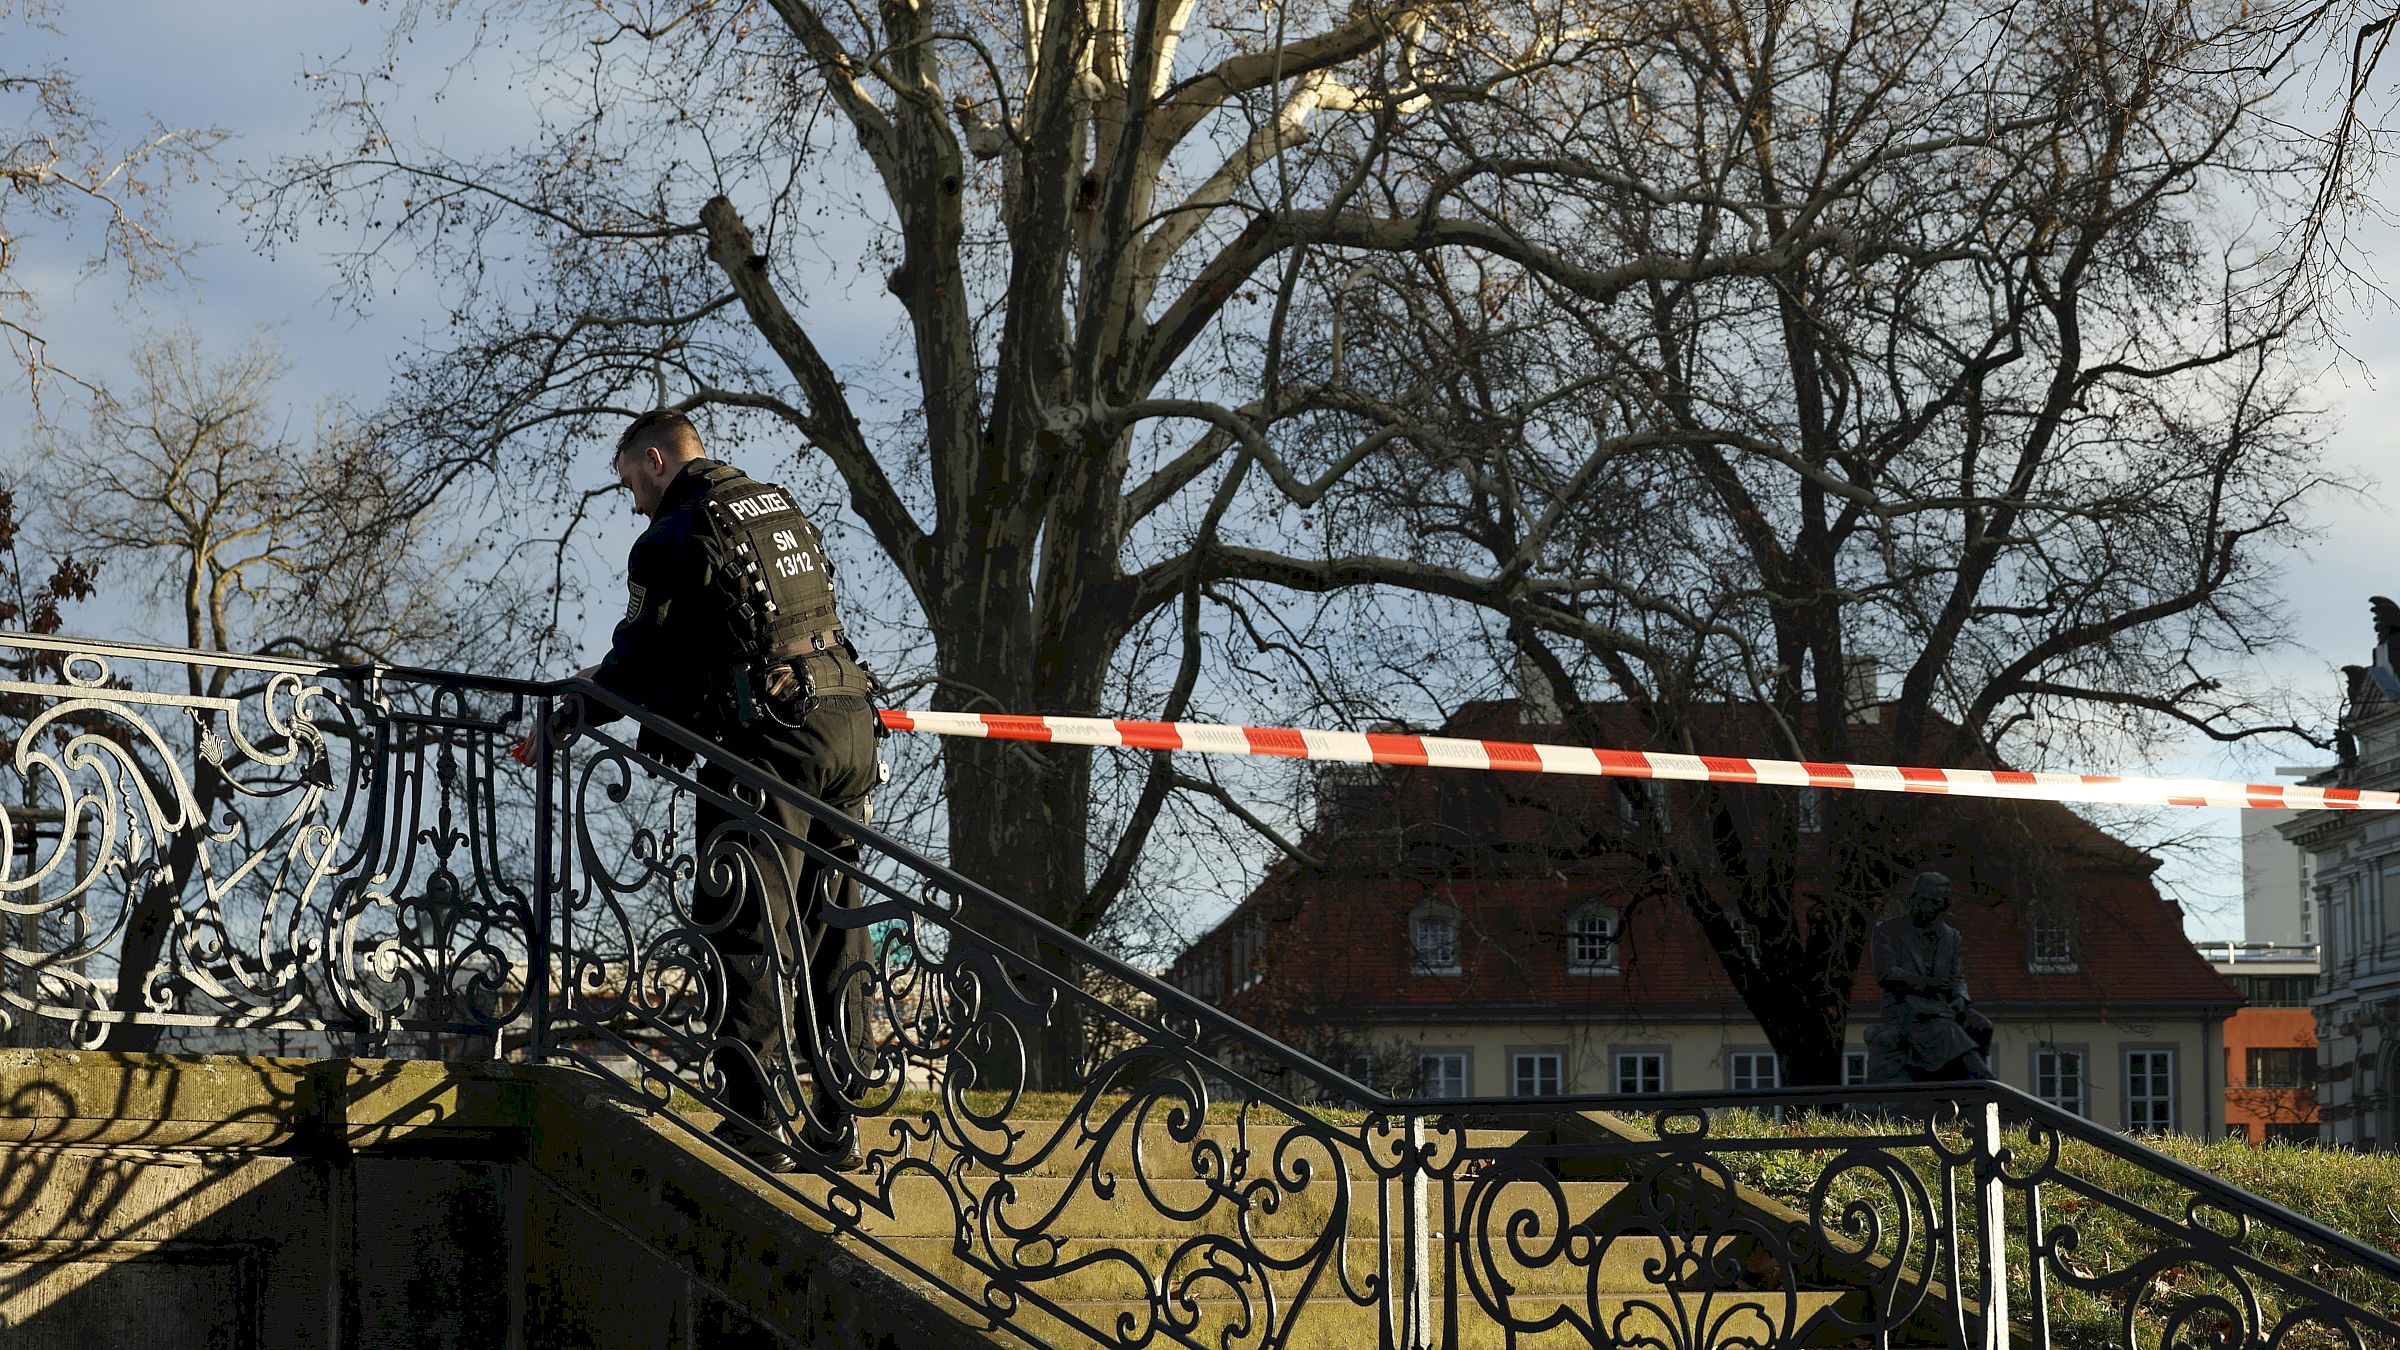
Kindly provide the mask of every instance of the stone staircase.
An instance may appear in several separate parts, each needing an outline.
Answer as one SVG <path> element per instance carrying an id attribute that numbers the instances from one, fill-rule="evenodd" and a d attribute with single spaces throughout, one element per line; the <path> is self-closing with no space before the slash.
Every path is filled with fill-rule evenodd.
<path id="1" fill-rule="evenodd" d="M 22 747 L 71 740 L 75 754 L 19 760 L 0 824 L 47 815 L 52 847 L 29 860 L 45 907 L 9 959 L 7 1023 L 43 1044 L 101 1044 L 115 934 L 167 859 L 191 868 L 137 1022 L 210 1055 L 0 1052 L 0 1347 L 10 1350 L 411 1347 L 938 1350 L 982 1344 L 1201 1348 L 1845 1344 L 1821 1323 L 1888 1324 L 1884 1345 L 2151 1345 L 2162 1332 L 2228 1344 L 2400 1345 L 2400 1260 L 2002 1084 L 1435 1105 L 1387 1099 L 601 688 L 0 633 L 21 668 Z M 904 940 L 879 945 L 861 991 L 890 1030 L 876 1067 L 880 1083 L 1064 1081 L 1061 1102 L 947 1112 L 905 1099 L 878 1113 L 855 1172 L 774 1180 L 721 1150 L 684 1114 L 721 1032 L 684 896 L 704 852 L 688 809 L 712 788 L 641 747 L 660 743 L 857 840 L 864 926 L 900 922 Z M 1807 1215 L 1735 1182 L 1742 1152 L 1805 1155 Z M 595 707 L 632 719 L 542 744 L 530 778 L 500 770 L 521 729 Z M 1705 1129 L 1720 1111 L 1823 1112 L 1827 1127 L 1767 1144 Z M 781 810 L 740 815 L 718 836 L 804 849 Z M 1108 1048 L 1072 1073 L 1044 1072 L 1071 1029 Z M 196 784 L 260 806 L 252 815 L 188 809 Z M 962 1156 L 931 1139 L 962 1130 L 998 1146 Z M 342 1059 L 367 1047 L 461 1064 Z M 191 693 L 230 677 L 240 698 Z M 62 842 L 106 826 L 89 854 Z"/>

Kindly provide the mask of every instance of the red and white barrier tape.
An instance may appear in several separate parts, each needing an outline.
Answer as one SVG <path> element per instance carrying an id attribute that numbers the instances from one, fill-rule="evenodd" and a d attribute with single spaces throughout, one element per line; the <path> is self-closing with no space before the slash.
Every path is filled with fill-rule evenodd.
<path id="1" fill-rule="evenodd" d="M 2400 810 L 2400 792 L 2129 776 L 1952 769 L 1688 755 L 1476 739 L 1071 717 L 885 710 L 882 722 L 893 731 L 1047 743 L 1384 764 L 1634 778 L 1812 787 L 1979 797 L 2191 807 Z"/>

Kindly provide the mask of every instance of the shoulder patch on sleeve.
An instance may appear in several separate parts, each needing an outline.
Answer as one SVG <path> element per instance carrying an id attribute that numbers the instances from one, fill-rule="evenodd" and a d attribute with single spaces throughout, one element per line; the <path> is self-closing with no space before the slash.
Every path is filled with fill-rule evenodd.
<path id="1" fill-rule="evenodd" d="M 646 598 L 646 588 L 638 584 L 629 584 L 629 599 L 624 618 L 628 622 L 634 620 L 642 611 Z"/>

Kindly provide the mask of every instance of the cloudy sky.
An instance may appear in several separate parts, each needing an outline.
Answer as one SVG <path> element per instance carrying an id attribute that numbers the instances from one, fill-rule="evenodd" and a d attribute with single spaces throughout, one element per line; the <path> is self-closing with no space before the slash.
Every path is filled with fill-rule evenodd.
<path id="1" fill-rule="evenodd" d="M 57 58 L 73 70 L 94 109 L 130 137 L 152 116 L 171 126 L 220 126 L 233 134 L 218 156 L 224 165 L 260 163 L 316 144 L 319 94 L 304 77 L 331 64 L 372 65 L 382 49 L 388 12 L 382 5 L 113 0 L 105 6 L 75 5 L 60 17 L 58 34 L 7 32 L 12 68 Z M 105 373 L 120 364 L 131 336 L 142 328 L 189 323 L 213 343 L 263 330 L 288 348 L 294 368 L 284 390 L 296 410 L 332 395 L 371 401 L 385 385 L 393 358 L 433 315 L 432 296 L 403 282 L 364 316 L 338 311 L 327 299 L 333 276 L 323 256 L 340 238 L 304 237 L 262 258 L 217 187 L 203 182 L 174 198 L 175 227 L 199 248 L 188 280 L 130 307 L 121 286 L 77 275 L 80 242 L 33 233 L 28 240 L 29 279 L 45 300 L 42 327 L 62 365 Z M 2329 358 L 2316 390 L 2338 426 L 2329 446 L 2330 466 L 2368 483 L 2362 494 L 2328 496 L 2320 505 L 2321 538 L 2311 550 L 2288 560 L 2286 587 L 2298 642 L 2272 660 L 2275 674 L 2331 690 L 2336 665 L 2365 660 L 2372 641 L 2365 600 L 2373 593 L 2400 593 L 2399 502 L 2400 322 L 2389 303 L 2360 300 L 2342 317 L 2349 362 Z M 506 139 L 529 119 L 528 92 L 509 84 L 505 58 L 443 77 L 452 35 L 422 33 L 401 68 L 418 131 L 460 147 Z M 2251 777 L 2320 758 L 2304 746 L 2280 744 L 2227 753 L 2198 747 L 2168 771 Z M 2188 870 L 2181 879 L 2196 934 L 2239 936 L 2229 868 Z M 617 557 L 631 535 L 631 519 L 618 515 L 590 541 L 594 560 Z M 2385 280 L 2400 281 L 2400 233 L 2391 247 L 2365 250 L 2370 268 L 2386 257 Z M 12 394 L 0 407 L 0 433 L 23 429 L 22 399 Z M 2219 827 L 2228 838 L 2236 826 L 2228 814 Z"/>

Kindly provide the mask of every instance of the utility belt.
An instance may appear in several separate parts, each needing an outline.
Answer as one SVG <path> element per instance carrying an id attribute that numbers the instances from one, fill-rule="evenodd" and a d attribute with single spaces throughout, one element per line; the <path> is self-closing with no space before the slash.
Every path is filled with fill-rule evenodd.
<path id="1" fill-rule="evenodd" d="M 746 727 L 764 717 L 795 727 L 815 711 L 822 698 L 848 696 L 872 700 L 874 689 L 872 678 L 858 662 L 855 649 L 847 639 L 843 628 L 836 625 L 778 647 L 759 663 L 736 666 L 732 672 L 735 720 Z"/>
<path id="2" fill-rule="evenodd" d="M 794 731 L 801 728 L 826 697 L 856 697 L 871 711 L 879 691 L 874 676 L 861 664 L 842 627 L 835 625 L 778 647 L 757 664 L 745 663 L 732 668 L 731 688 L 735 723 L 746 727 L 764 718 Z M 862 822 L 873 822 L 871 792 L 850 800 L 831 803 Z M 890 764 L 876 757 L 874 781 L 878 786 L 890 780 Z M 877 744 L 888 734 L 880 719 L 870 716 Z"/>

